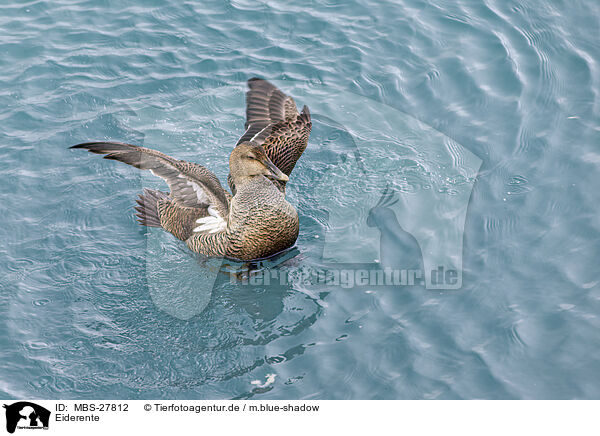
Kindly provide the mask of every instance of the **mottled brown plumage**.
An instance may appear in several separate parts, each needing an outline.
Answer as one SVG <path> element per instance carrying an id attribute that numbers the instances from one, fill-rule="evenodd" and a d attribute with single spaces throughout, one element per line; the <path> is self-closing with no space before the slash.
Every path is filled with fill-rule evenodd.
<path id="1" fill-rule="evenodd" d="M 169 194 L 159 191 L 146 189 L 137 201 L 136 212 L 141 225 L 163 228 L 185 242 L 191 250 L 210 256 L 223 256 L 243 260 L 250 260 L 267 257 L 294 245 L 299 232 L 298 215 L 293 206 L 285 200 L 285 184 L 298 159 L 306 147 L 311 127 L 310 116 L 307 106 L 300 115 L 292 99 L 264 80 L 252 79 L 248 82 L 250 90 L 247 94 L 247 116 L 246 131 L 230 155 L 230 173 L 228 180 L 234 196 L 227 193 L 213 173 L 199 164 L 181 161 L 154 150 L 118 142 L 97 142 L 80 144 L 70 148 L 82 148 L 131 165 L 141 169 L 147 169 L 167 182 L 171 190 Z"/>
<path id="2" fill-rule="evenodd" d="M 263 146 L 268 157 L 283 173 L 289 176 L 298 160 L 306 148 L 312 125 L 308 107 L 304 106 L 300 114 L 292 97 L 287 96 L 269 82 L 261 79 L 254 78 L 248 81 L 249 90 L 246 95 L 246 130 L 236 145 L 248 141 L 252 141 Z M 227 180 L 231 190 L 235 195 L 235 188 L 230 175 Z M 285 194 L 285 182 L 277 182 L 276 186 Z"/>

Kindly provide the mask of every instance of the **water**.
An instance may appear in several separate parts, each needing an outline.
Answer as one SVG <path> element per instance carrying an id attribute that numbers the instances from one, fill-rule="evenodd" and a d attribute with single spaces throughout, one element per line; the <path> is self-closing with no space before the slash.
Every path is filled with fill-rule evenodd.
<path id="1" fill-rule="evenodd" d="M 4 2 L 0 7 L 0 192 L 2 208 L 0 280 L 1 340 L 0 398 L 359 399 L 410 398 L 600 398 L 600 283 L 597 270 L 600 248 L 598 172 L 600 164 L 600 47 L 598 41 L 600 6 L 597 2 L 499 1 L 304 2 L 299 4 L 272 1 L 259 6 L 249 2 L 128 2 L 125 1 Z M 133 168 L 66 148 L 74 143 L 105 138 L 140 143 L 209 167 L 223 180 L 227 172 L 226 156 L 244 128 L 244 81 L 255 75 L 271 79 L 315 113 L 310 145 L 293 173 L 288 195 L 300 212 L 301 231 L 295 254 L 262 265 L 268 270 L 292 272 L 322 266 L 331 212 L 318 201 L 344 199 L 346 186 L 314 182 L 351 166 L 354 146 L 363 154 L 396 162 L 408 179 L 405 199 L 417 187 L 429 186 L 444 200 L 456 166 L 439 165 L 417 145 L 436 131 L 482 161 L 466 213 L 462 243 L 462 287 L 458 290 L 427 290 L 422 287 L 368 286 L 240 285 L 221 272 L 207 294 L 189 291 L 206 287 L 211 266 L 187 252 L 181 243 L 155 230 L 148 231 L 135 223 L 132 206 L 142 187 L 161 184 Z M 378 139 L 343 121 L 378 108 L 413 121 L 411 133 L 382 117 L 406 141 L 397 141 L 382 130 Z M 337 242 L 341 254 L 369 245 L 357 234 Z M 404 212 L 415 221 L 441 218 L 435 202 L 428 211 Z M 369 178 L 363 191 L 377 190 Z"/>

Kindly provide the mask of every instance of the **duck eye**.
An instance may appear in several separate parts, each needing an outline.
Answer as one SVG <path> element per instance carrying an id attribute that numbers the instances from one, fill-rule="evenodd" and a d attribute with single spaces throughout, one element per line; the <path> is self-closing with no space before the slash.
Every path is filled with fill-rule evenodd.
<path id="1" fill-rule="evenodd" d="M 249 154 L 248 156 L 247 154 L 247 158 L 250 159 L 256 159 L 256 158 L 253 154 Z"/>

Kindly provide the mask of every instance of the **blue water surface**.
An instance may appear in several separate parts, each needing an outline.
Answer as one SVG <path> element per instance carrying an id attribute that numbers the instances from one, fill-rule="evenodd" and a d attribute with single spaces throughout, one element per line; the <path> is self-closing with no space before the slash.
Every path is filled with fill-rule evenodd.
<path id="1" fill-rule="evenodd" d="M 0 4 L 0 398 L 83 399 L 229 399 L 499 399 L 600 398 L 600 189 L 600 4 L 596 1 L 486 0 L 314 1 L 292 2 L 109 0 L 9 1 Z M 427 290 L 421 287 L 377 287 L 305 286 L 301 283 L 242 285 L 221 270 L 208 294 L 187 292 L 205 284 L 207 267 L 220 269 L 189 253 L 183 244 L 159 230 L 140 227 L 134 219 L 133 202 L 143 186 L 162 186 L 137 169 L 67 148 L 88 140 L 114 139 L 148 146 L 208 166 L 224 181 L 228 154 L 243 131 L 245 80 L 256 75 L 272 80 L 314 111 L 310 145 L 292 175 L 287 195 L 299 211 L 301 230 L 295 253 L 262 267 L 289 272 L 321 265 L 328 211 L 316 206 L 323 197 L 339 199 L 350 192 L 335 183 L 315 185 L 327 173 L 341 167 L 356 145 L 348 127 L 336 123 L 342 110 L 360 118 L 366 100 L 417 120 L 456 142 L 481 160 L 464 224 L 462 287 L 457 290 Z M 412 160 L 403 158 L 411 145 L 384 148 L 355 132 L 365 154 L 381 150 L 423 186 L 447 175 L 442 167 L 433 172 L 418 147 Z M 342 242 L 349 253 L 362 243 L 359 233 Z"/>

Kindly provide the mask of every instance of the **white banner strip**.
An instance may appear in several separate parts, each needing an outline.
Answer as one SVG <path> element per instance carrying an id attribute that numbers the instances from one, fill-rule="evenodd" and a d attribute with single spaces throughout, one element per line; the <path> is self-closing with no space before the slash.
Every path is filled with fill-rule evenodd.
<path id="1" fill-rule="evenodd" d="M 23 436 L 39 434 L 33 430 L 45 429 L 43 435 L 97 435 L 135 433 L 150 435 L 220 434 L 259 435 L 278 433 L 298 435 L 331 433 L 349 435 L 384 434 L 413 435 L 532 435 L 536 434 L 553 435 L 575 434 L 580 435 L 599 435 L 600 431 L 596 416 L 600 406 L 598 401 L 262 401 L 183 401 L 175 400 L 97 401 L 75 401 L 15 400 L 5 401 L 1 432 Z"/>

